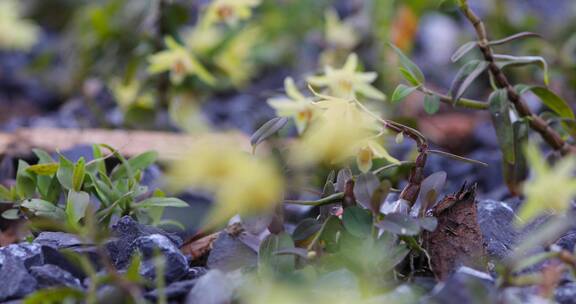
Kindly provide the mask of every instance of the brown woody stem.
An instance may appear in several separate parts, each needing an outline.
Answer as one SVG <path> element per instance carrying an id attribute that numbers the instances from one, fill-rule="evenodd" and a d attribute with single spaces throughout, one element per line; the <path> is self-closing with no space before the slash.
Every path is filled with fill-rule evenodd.
<path id="1" fill-rule="evenodd" d="M 508 98 L 522 118 L 527 118 L 530 123 L 531 128 L 538 132 L 547 143 L 555 150 L 563 154 L 576 153 L 576 147 L 563 140 L 559 134 L 547 124 L 545 120 L 531 112 L 523 98 L 516 92 L 506 76 L 496 64 L 493 52 L 490 46 L 485 25 L 482 21 L 470 8 L 466 0 L 460 0 L 460 9 L 464 15 L 474 27 L 478 40 L 478 46 L 485 60 L 489 65 L 489 70 L 493 77 L 498 87 L 506 90 Z"/>

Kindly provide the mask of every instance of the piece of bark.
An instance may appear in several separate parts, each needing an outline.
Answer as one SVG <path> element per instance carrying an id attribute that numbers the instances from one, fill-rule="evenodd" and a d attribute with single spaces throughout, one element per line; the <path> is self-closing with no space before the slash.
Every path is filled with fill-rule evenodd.
<path id="1" fill-rule="evenodd" d="M 130 157 L 151 150 L 157 151 L 161 160 L 177 159 L 194 146 L 196 137 L 187 134 L 152 131 L 137 131 L 94 129 L 69 129 L 47 128 L 23 128 L 10 133 L 0 133 L 0 155 L 8 154 L 17 156 L 30 154 L 32 148 L 39 148 L 51 152 L 68 149 L 78 145 L 107 144 L 120 151 L 124 155 Z M 249 138 L 239 133 L 235 133 L 231 136 L 238 137 L 239 142 L 246 151 L 250 151 Z"/>
<path id="2" fill-rule="evenodd" d="M 478 223 L 475 195 L 476 195 L 476 185 L 467 187 L 465 183 L 457 193 L 447 196 L 432 208 L 431 212 L 438 220 L 438 225 L 435 231 L 431 232 L 426 232 L 423 234 L 424 246 L 431 258 L 430 265 L 431 263 L 433 273 L 438 280 L 444 280 L 460 266 L 468 266 L 483 271 L 486 269 L 482 261 L 486 256 L 486 252 L 480 227 Z"/>

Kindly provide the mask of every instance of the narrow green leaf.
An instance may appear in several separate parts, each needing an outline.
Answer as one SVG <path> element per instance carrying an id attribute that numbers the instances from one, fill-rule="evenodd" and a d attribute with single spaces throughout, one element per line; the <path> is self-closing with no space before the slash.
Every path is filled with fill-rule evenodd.
<path id="1" fill-rule="evenodd" d="M 560 117 L 565 119 L 561 121 L 561 125 L 567 133 L 568 132 L 572 137 L 576 138 L 576 122 L 574 121 L 576 117 L 572 109 L 569 105 L 563 98 L 556 94 L 552 91 L 545 87 L 531 86 L 527 87 L 521 88 L 520 89 L 532 91 L 542 102 L 545 105 L 549 108 Z"/>
<path id="2" fill-rule="evenodd" d="M 35 215 L 37 216 L 46 217 L 59 221 L 67 218 L 64 210 L 53 204 L 47 201 L 40 199 L 27 199 L 23 201 L 21 206 L 27 209 Z"/>
<path id="3" fill-rule="evenodd" d="M 414 92 L 417 88 L 415 87 L 410 87 L 403 84 L 401 84 L 397 86 L 392 95 L 391 100 L 392 103 L 398 103 L 402 101 L 409 95 Z"/>
<path id="4" fill-rule="evenodd" d="M 69 190 L 68 195 L 67 202 L 65 211 L 67 216 L 68 221 L 72 224 L 76 224 L 85 216 L 87 208 L 90 202 L 90 198 L 89 194 L 83 191 L 79 191 Z"/>
<path id="5" fill-rule="evenodd" d="M 299 223 L 294 230 L 292 235 L 293 239 L 296 243 L 304 241 L 308 239 L 314 235 L 319 232 L 322 226 L 316 219 L 310 218 L 306 218 Z"/>
<path id="6" fill-rule="evenodd" d="M 476 41 L 470 41 L 459 47 L 451 57 L 452 58 L 450 58 L 452 62 L 455 62 L 462 58 L 465 55 L 476 47 L 477 43 Z"/>
<path id="7" fill-rule="evenodd" d="M 80 191 L 83 185 L 85 177 L 85 160 L 82 156 L 76 163 L 74 166 L 72 182 L 74 191 Z"/>
<path id="8" fill-rule="evenodd" d="M 114 180 L 121 178 L 133 178 L 134 173 L 139 170 L 143 170 L 151 165 L 155 162 L 158 157 L 158 153 L 154 151 L 148 151 L 131 158 L 125 162 L 124 162 L 114 169 L 111 175 L 111 179 Z"/>
<path id="9" fill-rule="evenodd" d="M 346 208 L 342 216 L 342 221 L 345 228 L 349 233 L 357 237 L 364 238 L 370 236 L 372 228 L 372 215 L 370 211 L 361 208 L 356 206 L 351 206 L 353 207 Z"/>
<path id="10" fill-rule="evenodd" d="M 56 173 L 59 167 L 58 163 L 46 163 L 42 164 L 38 164 L 29 166 L 26 170 L 29 172 L 34 173 L 38 175 L 45 176 L 50 176 Z"/>
<path id="11" fill-rule="evenodd" d="M 522 32 L 507 37 L 505 38 L 489 42 L 488 45 L 492 46 L 499 45 L 500 45 L 520 39 L 525 38 L 535 37 L 536 38 L 543 38 L 542 36 L 536 33 L 530 32 Z"/>
<path id="12" fill-rule="evenodd" d="M 427 113 L 431 115 L 436 113 L 439 109 L 440 105 L 440 100 L 439 96 L 431 94 L 426 94 L 424 98 L 424 109 Z"/>
<path id="13" fill-rule="evenodd" d="M 535 64 L 540 66 L 543 70 L 544 76 L 544 81 L 545 85 L 549 85 L 549 78 L 548 65 L 546 61 L 543 57 L 539 56 L 514 56 L 508 55 L 494 54 L 494 58 L 496 59 L 498 67 L 503 68 L 510 66 L 522 66 L 531 65 Z"/>
<path id="14" fill-rule="evenodd" d="M 12 220 L 16 220 L 20 218 L 18 209 L 9 209 L 2 212 L 1 217 L 5 219 Z"/>
<path id="15" fill-rule="evenodd" d="M 259 144 L 277 132 L 285 126 L 288 121 L 287 117 L 275 117 L 270 120 L 262 125 L 251 137 L 250 141 L 251 145 L 255 148 Z"/>
<path id="16" fill-rule="evenodd" d="M 488 62 L 477 60 L 473 60 L 464 65 L 459 71 L 456 76 L 452 84 L 450 89 L 452 100 L 454 104 L 462 97 L 465 92 L 478 76 L 484 72 L 488 66 Z"/>
<path id="17" fill-rule="evenodd" d="M 61 185 L 67 190 L 73 189 L 73 183 L 74 165 L 73 163 L 62 155 L 59 155 L 59 167 L 57 172 L 56 175 Z"/>
<path id="18" fill-rule="evenodd" d="M 412 79 L 413 79 L 418 82 L 414 85 L 420 85 L 424 83 L 425 82 L 425 78 L 422 72 L 417 65 L 404 54 L 399 48 L 394 45 L 389 43 L 389 45 L 399 57 L 400 63 L 406 72 L 406 73 L 410 74 Z"/>
<path id="19" fill-rule="evenodd" d="M 177 198 L 171 197 L 153 197 L 146 199 L 136 204 L 138 208 L 161 207 L 189 207 L 189 205 L 184 201 Z"/>
<path id="20" fill-rule="evenodd" d="M 36 191 L 36 177 L 34 174 L 27 171 L 29 167 L 28 163 L 22 160 L 18 160 L 18 166 L 16 180 L 16 189 L 17 193 L 20 198 L 28 198 L 33 197 Z"/>
<path id="21" fill-rule="evenodd" d="M 399 70 L 403 76 L 405 80 L 409 82 L 410 84 L 414 86 L 418 86 L 422 84 L 418 79 L 416 79 L 414 75 L 404 68 L 399 68 Z"/>
<path id="22" fill-rule="evenodd" d="M 513 165 L 515 162 L 515 153 L 514 132 L 510 118 L 510 112 L 509 103 L 506 90 L 500 89 L 492 93 L 489 98 L 489 110 L 492 118 L 500 148 L 502 151 L 504 160 L 509 164 Z"/>

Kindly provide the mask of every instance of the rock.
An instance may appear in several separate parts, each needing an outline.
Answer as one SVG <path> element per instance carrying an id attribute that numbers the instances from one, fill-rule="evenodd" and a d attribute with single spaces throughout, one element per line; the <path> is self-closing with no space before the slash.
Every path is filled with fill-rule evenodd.
<path id="1" fill-rule="evenodd" d="M 190 267 L 188 273 L 186 277 L 188 279 L 196 279 L 204 275 L 208 272 L 208 269 L 206 267 L 202 267 L 198 266 L 196 267 Z"/>
<path id="2" fill-rule="evenodd" d="M 24 264 L 23 260 L 13 255 L 9 251 L 1 253 L 3 262 L 0 271 L 0 301 L 2 301 L 21 298 L 35 291 L 37 284 L 36 280 L 28 272 Z"/>
<path id="3" fill-rule="evenodd" d="M 493 200 L 481 200 L 477 203 L 478 217 L 478 221 L 481 229 L 488 254 L 492 257 L 499 259 L 505 257 L 512 248 L 516 241 L 519 234 L 513 226 L 514 214 L 514 210 L 507 203 Z"/>
<path id="4" fill-rule="evenodd" d="M 555 298 L 558 303 L 563 304 L 576 304 L 576 283 L 574 282 L 570 282 L 561 285 L 556 288 L 555 294 Z"/>
<path id="5" fill-rule="evenodd" d="M 165 295 L 167 300 L 180 302 L 183 301 L 186 296 L 196 284 L 197 279 L 190 279 L 192 280 L 187 280 L 175 282 L 167 286 L 164 290 Z M 156 289 L 146 293 L 145 296 L 147 299 L 152 301 L 156 303 L 158 301 L 159 295 L 158 290 Z"/>
<path id="6" fill-rule="evenodd" d="M 228 272 L 244 267 L 256 266 L 257 260 L 257 253 L 239 239 L 223 231 L 214 242 L 212 249 L 208 257 L 207 266 L 210 269 L 216 269 Z"/>
<path id="7" fill-rule="evenodd" d="M 188 260 L 180 251 L 178 247 L 169 239 L 165 236 L 160 234 L 151 234 L 153 235 L 144 236 L 137 238 L 132 244 L 129 251 L 133 253 L 136 250 L 140 251 L 144 259 L 140 269 L 140 274 L 145 277 L 150 279 L 154 279 L 156 275 L 156 266 L 153 258 L 157 250 L 162 254 L 165 260 L 164 272 L 164 276 L 167 282 L 173 282 L 187 275 L 188 275 Z"/>
<path id="8" fill-rule="evenodd" d="M 44 261 L 40 245 L 32 243 L 21 243 L 19 244 L 12 244 L 8 246 L 4 247 L 0 249 L 0 265 L 4 264 L 3 263 L 3 257 L 8 254 L 16 258 L 22 260 L 26 268 L 33 266 L 43 265 Z"/>
<path id="9" fill-rule="evenodd" d="M 572 229 L 565 234 L 559 239 L 556 242 L 556 244 L 566 250 L 571 251 L 569 252 L 574 252 L 576 244 L 576 230 Z"/>
<path id="10" fill-rule="evenodd" d="M 58 249 L 70 247 L 83 245 L 83 243 L 78 237 L 73 234 L 61 232 L 41 232 L 34 241 L 35 243 L 52 247 Z"/>
<path id="11" fill-rule="evenodd" d="M 42 254 L 44 258 L 45 263 L 57 266 L 62 269 L 72 274 L 73 276 L 82 280 L 86 277 L 86 273 L 84 271 L 81 267 L 74 263 L 64 254 L 58 250 L 52 247 L 48 246 L 42 246 Z M 95 247 L 88 247 L 86 248 L 79 248 L 74 250 L 75 253 L 86 255 L 92 263 L 97 270 L 101 267 L 98 255 L 96 251 Z"/>
<path id="12" fill-rule="evenodd" d="M 461 267 L 444 282 L 439 283 L 434 289 L 430 295 L 422 299 L 421 303 L 434 303 L 451 304 L 474 303 L 497 303 L 497 291 L 493 279 L 489 274 L 472 269 L 468 267 Z"/>
<path id="13" fill-rule="evenodd" d="M 214 304 L 231 303 L 234 292 L 239 284 L 238 276 L 237 278 L 238 273 L 230 273 L 226 274 L 219 270 L 211 270 L 198 280 L 195 285 L 186 297 L 186 304 Z"/>
<path id="14" fill-rule="evenodd" d="M 113 233 L 116 239 L 107 243 L 106 247 L 111 258 L 117 268 L 124 268 L 129 262 L 132 252 L 130 249 L 133 241 L 142 236 L 147 236 L 155 234 L 159 234 L 164 236 L 170 240 L 174 245 L 179 248 L 183 242 L 181 238 L 176 235 L 169 233 L 157 228 L 140 224 L 130 217 L 128 216 L 123 216 L 117 223 L 112 226 Z"/>
<path id="15" fill-rule="evenodd" d="M 64 286 L 68 287 L 81 289 L 82 287 L 79 279 L 75 278 L 73 275 L 57 266 L 48 264 L 41 266 L 34 266 L 30 268 L 30 273 L 36 280 L 38 284 L 38 289 L 59 286 Z"/>

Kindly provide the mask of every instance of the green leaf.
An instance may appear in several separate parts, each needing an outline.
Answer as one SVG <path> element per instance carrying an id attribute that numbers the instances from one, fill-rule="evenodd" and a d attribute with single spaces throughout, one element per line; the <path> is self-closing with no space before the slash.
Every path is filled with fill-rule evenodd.
<path id="1" fill-rule="evenodd" d="M 296 243 L 304 241 L 308 239 L 314 235 L 319 232 L 322 226 L 316 219 L 310 218 L 306 218 L 299 223 L 294 230 L 292 235 L 293 239 Z"/>
<path id="2" fill-rule="evenodd" d="M 455 104 L 463 95 L 476 78 L 484 72 L 488 66 L 488 64 L 486 61 L 474 60 L 467 63 L 460 69 L 452 83 L 450 90 L 453 103 Z"/>
<path id="3" fill-rule="evenodd" d="M 354 236 L 364 238 L 370 236 L 372 229 L 372 215 L 370 211 L 361 208 L 356 206 L 351 206 L 353 207 L 346 208 L 342 216 L 342 221 L 345 228 L 348 232 Z"/>
<path id="4" fill-rule="evenodd" d="M 421 84 L 419 80 L 415 78 L 415 76 L 405 69 L 403 68 L 399 68 L 399 70 L 406 81 L 408 81 L 411 85 L 416 86 L 422 85 Z"/>
<path id="5" fill-rule="evenodd" d="M 94 164 L 88 164 L 87 167 L 87 171 L 91 172 L 92 173 L 96 173 L 91 169 L 92 165 L 96 167 L 99 174 L 101 175 L 105 175 L 107 174 L 105 161 L 104 158 L 105 158 L 100 148 L 100 145 L 95 144 L 92 146 L 93 160 L 90 162 Z"/>
<path id="6" fill-rule="evenodd" d="M 539 56 L 512 56 L 508 55 L 494 54 L 494 58 L 496 59 L 496 63 L 498 67 L 503 68 L 510 66 L 522 66 L 531 65 L 535 64 L 540 66 L 543 70 L 544 76 L 544 81 L 545 85 L 549 85 L 549 78 L 548 65 L 546 61 L 543 57 Z"/>
<path id="7" fill-rule="evenodd" d="M 46 163 L 42 164 L 38 164 L 29 166 L 26 170 L 29 172 L 34 173 L 38 175 L 45 176 L 51 176 L 57 172 L 59 166 L 58 163 Z"/>
<path id="8" fill-rule="evenodd" d="M 53 176 L 50 180 L 50 181 L 46 189 L 42 192 L 41 193 L 43 199 L 50 202 L 56 202 L 58 201 L 62 191 L 62 187 L 57 177 L 58 176 Z"/>
<path id="9" fill-rule="evenodd" d="M 177 198 L 171 197 L 151 197 L 140 202 L 135 205 L 139 208 L 160 207 L 189 207 L 189 205 L 184 201 Z"/>
<path id="10" fill-rule="evenodd" d="M 61 185 L 67 190 L 73 189 L 73 183 L 74 165 L 73 163 L 62 155 L 59 155 L 59 167 L 57 172 L 56 175 Z"/>
<path id="11" fill-rule="evenodd" d="M 431 115 L 436 113 L 439 109 L 440 105 L 440 97 L 436 95 L 432 94 L 426 94 L 424 98 L 424 109 L 427 113 Z"/>
<path id="12" fill-rule="evenodd" d="M 425 230 L 431 232 L 432 232 L 436 229 L 438 222 L 436 218 L 434 217 L 424 217 L 418 219 L 420 227 Z"/>
<path id="13" fill-rule="evenodd" d="M 565 131 L 569 133 L 572 137 L 576 138 L 576 118 L 574 113 L 572 109 L 564 99 L 556 94 L 552 91 L 544 87 L 533 86 L 528 88 L 549 108 L 555 113 L 562 118 L 564 118 L 561 123 L 561 124 Z"/>
<path id="14" fill-rule="evenodd" d="M 136 251 L 136 253 L 132 255 L 129 265 L 126 270 L 125 277 L 128 281 L 136 283 L 144 281 L 143 280 L 142 276 L 141 276 L 139 271 L 141 266 L 142 260 L 142 256 L 139 251 Z"/>
<path id="15" fill-rule="evenodd" d="M 466 43 L 457 49 L 454 54 L 450 58 L 452 62 L 455 62 L 462 58 L 465 55 L 472 50 L 477 46 L 477 42 L 475 41 L 471 41 Z"/>
<path id="16" fill-rule="evenodd" d="M 270 120 L 262 125 L 251 137 L 250 142 L 253 148 L 254 148 L 259 144 L 277 132 L 285 126 L 289 119 L 285 117 L 275 117 Z"/>
<path id="17" fill-rule="evenodd" d="M 36 216 L 47 217 L 58 221 L 62 220 L 66 218 L 66 214 L 62 209 L 55 205 L 47 201 L 40 199 L 27 199 L 22 202 L 22 207 L 26 208 Z"/>
<path id="18" fill-rule="evenodd" d="M 65 211 L 68 219 L 69 223 L 76 224 L 85 216 L 87 208 L 90 202 L 90 198 L 89 194 L 83 191 L 78 191 L 70 190 L 68 193 L 68 197 Z"/>
<path id="19" fill-rule="evenodd" d="M 503 158 L 506 163 L 513 165 L 515 162 L 515 153 L 514 132 L 510 118 L 510 113 L 509 103 L 506 90 L 500 89 L 492 93 L 489 98 L 489 110 L 492 118 L 500 148 L 503 154 Z"/>
<path id="20" fill-rule="evenodd" d="M 295 270 L 295 256 L 291 255 L 278 255 L 277 253 L 283 250 L 289 250 L 294 248 L 294 243 L 290 236 L 287 233 L 283 232 L 277 235 L 271 234 L 261 243 L 258 256 L 258 261 L 259 271 L 263 273 L 270 273 L 274 274 L 289 273 Z"/>
<path id="21" fill-rule="evenodd" d="M 39 149 L 32 149 L 33 153 L 37 156 L 39 161 L 37 162 L 40 164 L 50 163 L 54 163 L 54 161 L 50 154 L 43 150 Z"/>
<path id="22" fill-rule="evenodd" d="M 73 170 L 73 175 L 72 182 L 74 191 L 80 191 L 82 188 L 84 182 L 85 176 L 85 160 L 82 156 L 76 163 Z"/>
<path id="23" fill-rule="evenodd" d="M 519 39 L 532 37 L 539 38 L 543 38 L 542 36 L 536 33 L 530 32 L 522 32 L 507 37 L 505 38 L 489 42 L 488 45 L 492 46 L 505 44 L 506 43 L 514 41 Z"/>
<path id="24" fill-rule="evenodd" d="M 413 85 L 420 85 L 425 82 L 425 78 L 422 72 L 417 65 L 404 54 L 399 48 L 394 45 L 389 43 L 389 45 L 399 57 L 400 63 L 404 70 L 403 74 L 409 74 L 411 78 L 406 80 L 410 81 Z M 411 79 L 415 81 L 415 83 L 412 82 Z"/>
<path id="25" fill-rule="evenodd" d="M 5 219 L 12 220 L 16 220 L 20 218 L 18 209 L 9 209 L 2 212 L 1 217 Z"/>
<path id="26" fill-rule="evenodd" d="M 381 206 L 384 202 L 391 189 L 391 185 L 390 181 L 386 180 L 383 180 L 378 187 L 373 193 L 370 202 L 370 209 L 373 213 L 378 214 Z"/>
<path id="27" fill-rule="evenodd" d="M 14 197 L 13 192 L 12 190 L 2 185 L 0 185 L 0 201 L 9 202 L 16 200 L 16 197 Z"/>
<path id="28" fill-rule="evenodd" d="M 353 193 L 356 200 L 359 204 L 360 203 L 364 208 L 372 210 L 371 205 L 373 195 L 379 186 L 380 182 L 378 178 L 372 172 L 366 172 L 368 173 L 363 173 L 358 176 L 354 185 Z"/>
<path id="29" fill-rule="evenodd" d="M 143 170 L 153 164 L 156 160 L 158 156 L 158 153 L 154 151 L 148 151 L 131 158 L 117 167 L 111 175 L 111 179 L 114 180 L 121 178 L 133 178 L 134 173 L 139 170 Z"/>
<path id="30" fill-rule="evenodd" d="M 406 214 L 392 213 L 385 216 L 384 220 L 375 225 L 376 227 L 395 234 L 402 235 L 417 235 L 420 231 L 420 224 L 416 218 L 413 218 Z"/>
<path id="31" fill-rule="evenodd" d="M 22 304 L 45 304 L 68 303 L 81 303 L 85 298 L 86 293 L 83 291 L 75 288 L 65 287 L 52 287 L 50 288 L 42 289 L 35 292 L 29 295 L 23 300 Z"/>
<path id="32" fill-rule="evenodd" d="M 16 189 L 17 193 L 20 198 L 29 198 L 34 196 L 36 188 L 36 176 L 26 170 L 30 166 L 24 160 L 18 160 L 18 166 L 16 180 Z"/>
<path id="33" fill-rule="evenodd" d="M 392 95 L 391 100 L 392 103 L 398 103 L 402 101 L 409 95 L 414 92 L 417 88 L 418 87 L 410 87 L 403 84 L 401 84 L 397 86 Z"/>

